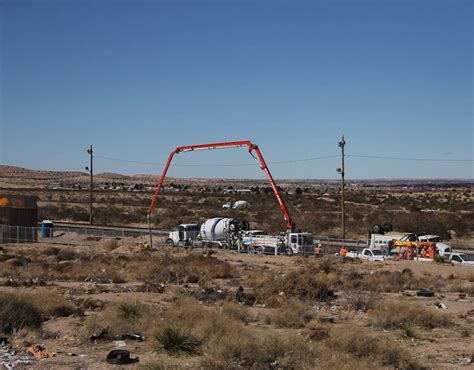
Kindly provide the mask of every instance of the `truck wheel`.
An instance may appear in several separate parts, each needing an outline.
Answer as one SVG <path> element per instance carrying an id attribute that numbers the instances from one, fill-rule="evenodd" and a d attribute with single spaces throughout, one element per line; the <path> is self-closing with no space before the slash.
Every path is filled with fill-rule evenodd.
<path id="1" fill-rule="evenodd" d="M 167 239 L 166 242 L 167 245 L 170 246 L 174 246 L 174 243 L 172 239 Z"/>
<path id="2" fill-rule="evenodd" d="M 387 222 L 383 224 L 383 230 L 388 233 L 389 232 L 393 231 L 393 227 L 392 224 L 391 224 Z"/>
<path id="3" fill-rule="evenodd" d="M 375 224 L 377 225 L 373 225 L 372 230 L 374 234 L 383 234 L 384 232 L 384 227 L 379 224 Z"/>

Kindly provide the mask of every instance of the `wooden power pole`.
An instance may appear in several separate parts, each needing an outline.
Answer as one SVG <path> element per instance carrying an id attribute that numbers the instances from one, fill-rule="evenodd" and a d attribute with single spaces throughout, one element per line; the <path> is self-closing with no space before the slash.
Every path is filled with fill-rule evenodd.
<path id="1" fill-rule="evenodd" d="M 89 220 L 89 224 L 91 224 L 92 226 L 93 220 L 93 149 L 91 144 L 87 152 L 90 156 L 90 166 L 85 169 L 88 170 L 90 174 L 90 201 Z"/>
<path id="2" fill-rule="evenodd" d="M 344 152 L 344 148 L 346 143 L 343 135 L 340 142 L 339 141 L 338 145 L 341 149 L 341 167 L 336 170 L 341 174 L 341 223 L 342 235 L 342 239 L 345 239 L 345 175 Z"/>

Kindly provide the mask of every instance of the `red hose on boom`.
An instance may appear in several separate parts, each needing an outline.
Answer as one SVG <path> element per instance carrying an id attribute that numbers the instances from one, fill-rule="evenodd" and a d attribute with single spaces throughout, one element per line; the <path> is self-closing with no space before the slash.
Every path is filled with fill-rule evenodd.
<path id="1" fill-rule="evenodd" d="M 247 140 L 248 141 L 223 142 L 221 143 L 205 144 L 177 147 L 169 156 L 151 202 L 148 208 L 147 214 L 147 218 L 150 229 L 150 240 L 151 238 L 151 228 L 150 219 L 151 213 L 155 204 L 170 165 L 175 154 L 197 150 L 206 150 L 224 148 L 230 148 L 247 146 L 249 152 L 259 165 L 260 167 L 266 174 L 276 197 L 287 224 L 286 226 L 288 230 L 295 230 L 295 225 L 289 214 L 288 210 L 282 198 L 279 190 L 262 155 L 258 147 L 258 146 Z M 251 153 L 255 151 L 257 155 L 257 158 Z"/>

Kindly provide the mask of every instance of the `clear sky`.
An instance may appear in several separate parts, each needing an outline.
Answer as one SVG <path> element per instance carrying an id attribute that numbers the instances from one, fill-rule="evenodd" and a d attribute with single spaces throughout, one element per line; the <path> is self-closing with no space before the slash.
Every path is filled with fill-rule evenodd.
<path id="1" fill-rule="evenodd" d="M 65 170 L 82 170 L 88 161 L 87 146 L 92 143 L 98 156 L 162 164 L 174 146 L 249 139 L 259 145 L 267 161 L 271 162 L 336 155 L 341 134 L 346 136 L 346 153 L 354 155 L 442 159 L 473 159 L 473 2 L 460 0 L 298 1 L 224 1 L 0 0 L 1 32 L 0 163 L 36 169 Z M 348 157 L 346 174 L 350 178 L 473 178 L 473 162 L 404 161 Z M 264 178 L 256 166 L 210 166 L 254 163 L 243 148 L 210 152 L 181 154 L 175 163 L 206 166 L 173 166 L 169 175 L 183 177 L 231 177 Z M 339 158 L 328 158 L 301 162 L 277 163 L 270 166 L 276 178 L 336 178 Z M 161 172 L 162 166 L 114 161 L 97 157 L 95 168 L 99 172 L 109 171 L 129 174 Z"/>

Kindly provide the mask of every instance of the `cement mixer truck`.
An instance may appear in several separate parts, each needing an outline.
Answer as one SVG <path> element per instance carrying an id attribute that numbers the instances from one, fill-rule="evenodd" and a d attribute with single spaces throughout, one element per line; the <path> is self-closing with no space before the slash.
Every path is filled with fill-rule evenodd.
<path id="1" fill-rule="evenodd" d="M 163 185 L 165 177 L 174 156 L 177 154 L 199 150 L 205 150 L 242 147 L 247 147 L 249 153 L 254 159 L 267 176 L 285 219 L 287 231 L 279 236 L 275 236 L 272 243 L 261 242 L 261 246 L 269 248 L 273 247 L 274 254 L 285 252 L 299 253 L 312 245 L 312 234 L 306 233 L 296 232 L 296 227 L 281 196 L 280 192 L 261 153 L 258 146 L 247 140 L 243 141 L 227 142 L 186 146 L 181 146 L 172 151 L 169 156 L 150 204 L 147 213 L 147 217 L 150 233 L 150 244 L 153 248 L 151 224 L 151 213 Z M 236 233 L 230 229 L 232 223 L 225 225 L 225 222 L 219 221 L 214 227 L 215 218 L 214 221 L 208 220 L 201 228 L 198 239 L 204 242 L 211 241 L 219 235 L 223 237 L 227 233 L 223 231 L 225 230 Z M 215 232 L 218 227 L 219 222 L 222 222 L 222 233 Z M 248 245 L 254 242 L 249 241 Z M 215 242 L 221 242 L 219 239 Z M 214 228 L 214 237 L 213 234 L 213 226 Z M 238 248 L 240 251 L 240 243 Z"/>
<path id="2" fill-rule="evenodd" d="M 202 225 L 194 224 L 183 224 L 179 225 L 178 230 L 170 232 L 166 243 L 171 246 L 213 247 L 222 248 L 232 248 L 241 240 L 243 232 L 249 229 L 249 223 L 239 219 L 216 217 L 206 220 Z"/>

